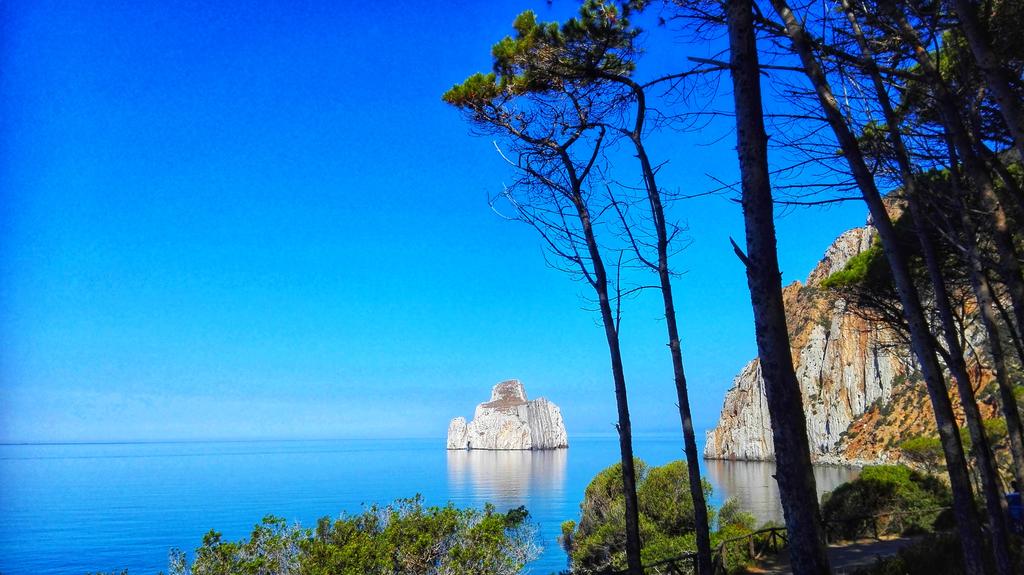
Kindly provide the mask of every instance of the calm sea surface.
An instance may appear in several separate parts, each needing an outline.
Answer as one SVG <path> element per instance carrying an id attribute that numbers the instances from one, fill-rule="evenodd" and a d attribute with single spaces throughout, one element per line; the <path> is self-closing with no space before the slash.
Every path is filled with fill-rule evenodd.
<path id="1" fill-rule="evenodd" d="M 544 552 L 528 571 L 544 575 L 564 568 L 566 557 L 555 541 L 561 521 L 576 518 L 586 483 L 599 471 L 617 460 L 617 440 L 610 437 L 574 437 L 570 449 L 540 452 L 447 452 L 443 439 L 11 445 L 0 445 L 0 572 L 4 575 L 81 574 L 127 568 L 132 575 L 152 575 L 167 568 L 167 551 L 174 546 L 190 551 L 200 545 L 202 535 L 213 527 L 232 540 L 244 538 L 265 514 L 275 514 L 311 527 L 319 517 L 360 511 L 363 505 L 422 494 L 428 504 L 454 503 L 459 506 L 480 506 L 490 501 L 502 509 L 525 504 L 540 527 Z M 704 472 L 715 488 L 713 505 L 732 495 L 762 520 L 782 518 L 771 463 L 704 462 Z M 675 435 L 636 438 L 636 454 L 653 466 L 681 458 L 681 440 Z M 827 490 L 856 475 L 851 468 L 824 467 L 817 470 L 819 490 Z"/>

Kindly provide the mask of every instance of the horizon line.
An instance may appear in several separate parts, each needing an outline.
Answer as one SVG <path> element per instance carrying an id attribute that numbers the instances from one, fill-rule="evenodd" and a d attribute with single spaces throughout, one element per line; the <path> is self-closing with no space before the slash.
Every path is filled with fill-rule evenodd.
<path id="1" fill-rule="evenodd" d="M 212 443 L 248 443 L 334 441 L 392 441 L 415 440 L 445 440 L 445 435 L 411 435 L 409 436 L 357 436 L 286 438 L 261 437 L 253 438 L 201 438 L 179 439 L 119 439 L 97 440 L 93 439 L 77 440 L 0 440 L 0 446 L 49 446 L 72 445 L 110 445 L 157 444 Z M 572 435 L 581 438 L 594 438 L 617 437 L 616 432 L 579 432 Z M 665 436 L 675 434 L 678 430 L 635 432 L 632 437 Z"/>

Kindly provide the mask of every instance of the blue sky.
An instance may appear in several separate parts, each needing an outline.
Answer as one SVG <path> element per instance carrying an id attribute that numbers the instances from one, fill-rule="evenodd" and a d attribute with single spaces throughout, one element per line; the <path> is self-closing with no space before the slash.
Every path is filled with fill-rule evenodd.
<path id="1" fill-rule="evenodd" d="M 571 433 L 611 432 L 615 414 L 607 352 L 596 315 L 584 309 L 586 288 L 545 265 L 540 242 L 528 228 L 498 219 L 486 202 L 511 176 L 487 138 L 473 137 L 460 115 L 440 102 L 440 93 L 473 72 L 489 69 L 489 46 L 508 32 L 515 14 L 531 6 L 544 19 L 562 18 L 574 10 L 570 3 L 488 2 L 423 3 L 405 2 L 59 2 L 16 0 L 0 5 L 0 370 L 0 441 L 47 441 L 442 436 L 451 417 L 470 414 L 498 380 L 515 377 L 561 406 Z M 674 261 L 685 273 L 675 283 L 695 415 L 699 427 L 713 425 L 732 377 L 755 353 L 745 278 L 727 238 L 743 238 L 739 207 L 721 196 L 678 203 L 672 217 L 689 224 L 693 245 Z M 659 301 L 654 293 L 629 302 L 622 330 L 635 430 L 645 433 L 679 428 Z M 665 187 L 697 192 L 716 186 L 705 173 L 727 180 L 736 175 L 732 136 L 725 125 L 712 125 L 704 133 L 655 138 Z M 779 220 L 781 261 L 786 282 L 804 278 L 836 235 L 865 221 L 857 204 L 794 212 Z M 653 66 L 711 54 L 711 46 L 685 45 L 655 30 L 647 44 Z"/>

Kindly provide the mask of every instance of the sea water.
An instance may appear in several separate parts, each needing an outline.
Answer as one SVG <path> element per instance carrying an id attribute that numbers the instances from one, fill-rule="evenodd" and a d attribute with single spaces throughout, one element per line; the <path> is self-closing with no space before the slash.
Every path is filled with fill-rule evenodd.
<path id="1" fill-rule="evenodd" d="M 80 574 L 126 569 L 133 575 L 153 575 L 166 568 L 170 548 L 191 551 L 200 545 L 203 534 L 214 528 L 230 541 L 245 538 L 264 515 L 271 514 L 313 527 L 318 517 L 360 512 L 366 506 L 421 494 L 427 504 L 482 507 L 488 501 L 503 510 L 524 504 L 539 527 L 543 553 L 526 571 L 546 575 L 566 568 L 566 556 L 557 543 L 561 521 L 577 518 L 585 486 L 598 471 L 618 461 L 618 443 L 614 436 L 574 437 L 568 449 L 536 452 L 446 451 L 443 438 L 423 439 L 0 445 L 0 575 Z M 772 463 L 704 462 L 704 473 L 714 486 L 713 505 L 732 495 L 761 520 L 782 520 Z M 683 457 L 679 435 L 637 437 L 633 445 L 637 456 L 654 466 Z M 856 475 L 854 468 L 824 467 L 816 470 L 820 492 Z"/>

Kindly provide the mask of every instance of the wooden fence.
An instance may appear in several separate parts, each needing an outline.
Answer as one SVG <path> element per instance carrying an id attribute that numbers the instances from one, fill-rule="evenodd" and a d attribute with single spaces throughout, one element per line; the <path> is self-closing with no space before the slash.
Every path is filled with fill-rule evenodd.
<path id="1" fill-rule="evenodd" d="M 937 517 L 949 507 L 921 510 L 897 511 L 846 518 L 825 522 L 824 527 L 826 542 L 840 541 L 843 534 L 853 533 L 858 537 L 869 536 L 879 540 L 883 534 L 903 531 L 906 527 Z M 729 558 L 746 560 L 763 558 L 769 553 L 776 554 L 788 545 L 788 533 L 784 527 L 770 527 L 720 542 L 712 552 L 713 575 L 727 575 L 729 566 L 737 564 Z M 672 558 L 663 560 L 643 566 L 643 575 L 696 575 L 696 553 L 691 551 Z M 603 571 L 601 575 L 629 575 L 628 570 Z"/>
<path id="2" fill-rule="evenodd" d="M 734 554 L 755 559 L 763 557 L 766 552 L 778 553 L 788 542 L 785 527 L 771 527 L 720 542 L 712 552 L 713 575 L 726 575 L 729 562 L 728 558 Z M 696 571 L 696 552 L 687 552 L 675 557 L 663 560 L 643 566 L 643 575 L 694 575 Z M 604 575 L 628 575 L 628 570 L 604 572 Z"/>
<path id="3" fill-rule="evenodd" d="M 844 518 L 825 522 L 824 526 L 826 542 L 854 539 L 869 537 L 877 539 L 886 534 L 901 533 L 917 526 L 923 530 L 931 530 L 932 525 L 939 515 L 950 508 L 945 507 L 927 509 L 885 512 L 877 514 Z"/>

